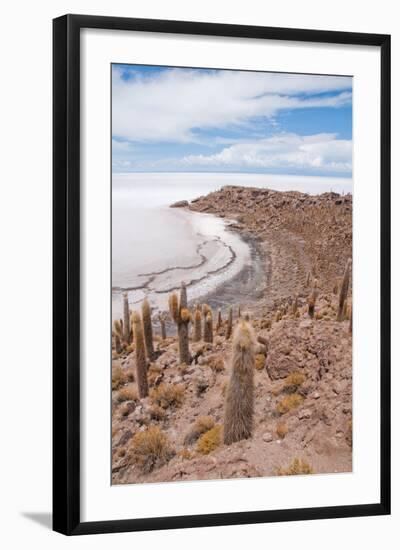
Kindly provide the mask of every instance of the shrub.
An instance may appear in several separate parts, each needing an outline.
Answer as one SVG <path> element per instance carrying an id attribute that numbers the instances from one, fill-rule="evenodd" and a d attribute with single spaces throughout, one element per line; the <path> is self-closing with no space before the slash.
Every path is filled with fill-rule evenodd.
<path id="1" fill-rule="evenodd" d="M 184 395 L 184 388 L 179 385 L 175 385 L 171 384 L 161 383 L 160 385 L 152 390 L 150 394 L 150 397 L 153 403 L 165 409 L 169 407 L 177 407 L 181 405 L 183 401 Z"/>
<path id="2" fill-rule="evenodd" d="M 276 409 L 279 414 L 284 414 L 298 407 L 303 401 L 303 397 L 297 393 L 295 393 L 284 396 L 281 400 L 277 405 Z"/>
<path id="3" fill-rule="evenodd" d="M 307 461 L 297 458 L 295 458 L 292 462 L 287 468 L 279 467 L 277 471 L 277 476 L 298 475 L 313 474 L 314 472 L 312 467 Z"/>
<path id="4" fill-rule="evenodd" d="M 301 372 L 299 371 L 295 371 L 287 376 L 284 380 L 283 389 L 288 393 L 294 393 L 297 391 L 298 387 L 302 385 L 305 381 L 306 379 L 305 375 Z"/>
<path id="5" fill-rule="evenodd" d="M 121 366 L 117 366 L 112 369 L 112 390 L 118 390 L 120 386 L 122 386 L 125 382 L 125 375 L 123 370 Z"/>
<path id="6" fill-rule="evenodd" d="M 276 429 L 276 433 L 280 439 L 284 439 L 288 432 L 288 427 L 286 423 L 282 422 L 280 422 L 279 424 L 278 422 Z"/>
<path id="7" fill-rule="evenodd" d="M 265 366 L 265 359 L 266 359 L 264 354 L 257 354 L 255 357 L 255 369 L 261 371 L 259 370 L 263 370 Z"/>
<path id="8" fill-rule="evenodd" d="M 213 428 L 215 424 L 214 419 L 210 416 L 200 416 L 197 420 L 193 425 L 185 437 L 184 441 L 185 445 L 190 445 L 197 441 L 201 435 Z"/>
<path id="9" fill-rule="evenodd" d="M 212 371 L 217 373 L 221 372 L 225 370 L 225 367 L 224 362 L 222 357 L 216 357 L 212 356 L 209 360 L 208 362 L 208 366 L 210 367 Z"/>
<path id="10" fill-rule="evenodd" d="M 149 385 L 154 385 L 155 382 L 160 375 L 162 371 L 162 369 L 158 366 L 153 364 L 149 366 L 148 373 L 148 381 Z"/>
<path id="11" fill-rule="evenodd" d="M 180 451 L 179 451 L 178 455 L 184 460 L 189 460 L 193 458 L 193 455 L 189 449 L 185 448 Z"/>
<path id="12" fill-rule="evenodd" d="M 150 409 L 150 415 L 151 419 L 158 421 L 162 420 L 164 419 L 166 414 L 164 409 L 158 405 L 154 404 Z"/>
<path id="13" fill-rule="evenodd" d="M 132 439 L 129 449 L 133 462 L 137 464 L 145 474 L 151 472 L 154 468 L 159 467 L 167 463 L 172 457 L 175 454 L 171 447 L 167 437 L 159 428 L 154 426 L 149 428 L 145 431 L 136 433 Z"/>
<path id="14" fill-rule="evenodd" d="M 222 429 L 220 425 L 216 425 L 211 429 L 206 432 L 198 439 L 197 446 L 197 451 L 201 454 L 208 454 L 213 451 L 221 444 L 222 440 Z"/>
<path id="15" fill-rule="evenodd" d="M 131 386 L 126 386 L 121 388 L 118 392 L 117 397 L 118 402 L 123 403 L 121 402 L 130 401 L 136 401 L 138 400 L 138 396 L 137 392 L 135 388 Z"/>

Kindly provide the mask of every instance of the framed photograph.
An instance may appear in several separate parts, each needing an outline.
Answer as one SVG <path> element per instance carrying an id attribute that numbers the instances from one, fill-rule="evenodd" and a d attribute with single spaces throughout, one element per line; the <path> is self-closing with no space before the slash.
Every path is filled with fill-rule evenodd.
<path id="1" fill-rule="evenodd" d="M 75 15 L 54 19 L 54 511 L 54 530 L 68 535 L 390 514 L 390 37 L 386 35 Z"/>

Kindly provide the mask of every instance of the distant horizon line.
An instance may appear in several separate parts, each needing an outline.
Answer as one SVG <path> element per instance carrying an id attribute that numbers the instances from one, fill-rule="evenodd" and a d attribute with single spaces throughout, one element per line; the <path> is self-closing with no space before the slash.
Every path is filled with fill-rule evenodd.
<path id="1" fill-rule="evenodd" d="M 318 178 L 352 180 L 353 180 L 353 175 L 330 175 L 302 174 L 280 173 L 251 172 L 222 171 L 176 171 L 172 170 L 152 171 L 144 171 L 136 170 L 134 171 L 121 171 L 111 172 L 112 176 L 117 175 L 146 174 L 207 174 L 220 175 L 226 174 L 243 175 L 250 176 L 248 175 L 265 176 L 288 177 Z"/>

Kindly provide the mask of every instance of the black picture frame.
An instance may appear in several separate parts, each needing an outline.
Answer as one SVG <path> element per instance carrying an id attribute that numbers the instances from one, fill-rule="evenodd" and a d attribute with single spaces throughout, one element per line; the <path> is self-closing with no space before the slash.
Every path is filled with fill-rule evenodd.
<path id="1" fill-rule="evenodd" d="M 77 15 L 66 15 L 53 20 L 53 281 L 53 530 L 69 535 L 243 524 L 380 515 L 390 514 L 390 35 L 385 35 L 208 23 Z M 378 46 L 381 52 L 381 164 L 380 181 L 381 215 L 380 239 L 381 249 L 381 333 L 380 395 L 381 405 L 380 477 L 381 489 L 380 501 L 368 504 L 266 511 L 258 511 L 91 522 L 81 522 L 80 517 L 80 31 L 85 28 L 214 36 L 370 46 Z"/>

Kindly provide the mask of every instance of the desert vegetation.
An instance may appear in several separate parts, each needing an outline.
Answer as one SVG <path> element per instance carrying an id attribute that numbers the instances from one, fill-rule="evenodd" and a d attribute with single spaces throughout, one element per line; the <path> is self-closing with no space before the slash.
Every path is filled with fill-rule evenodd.
<path id="1" fill-rule="evenodd" d="M 123 318 L 114 321 L 112 329 L 112 475 L 114 484 L 277 475 L 296 475 L 351 470 L 352 418 L 351 347 L 352 343 L 351 236 L 351 196 L 342 197 L 332 193 L 313 197 L 299 193 L 281 193 L 265 190 L 228 187 L 192 202 L 190 208 L 236 219 L 234 230 L 245 231 L 266 243 L 269 274 L 266 287 L 258 302 L 214 308 L 208 303 L 190 301 L 190 286 L 188 280 L 165 298 L 165 312 L 154 312 L 147 298 L 140 304 L 129 304 L 127 295 L 123 294 Z"/>

